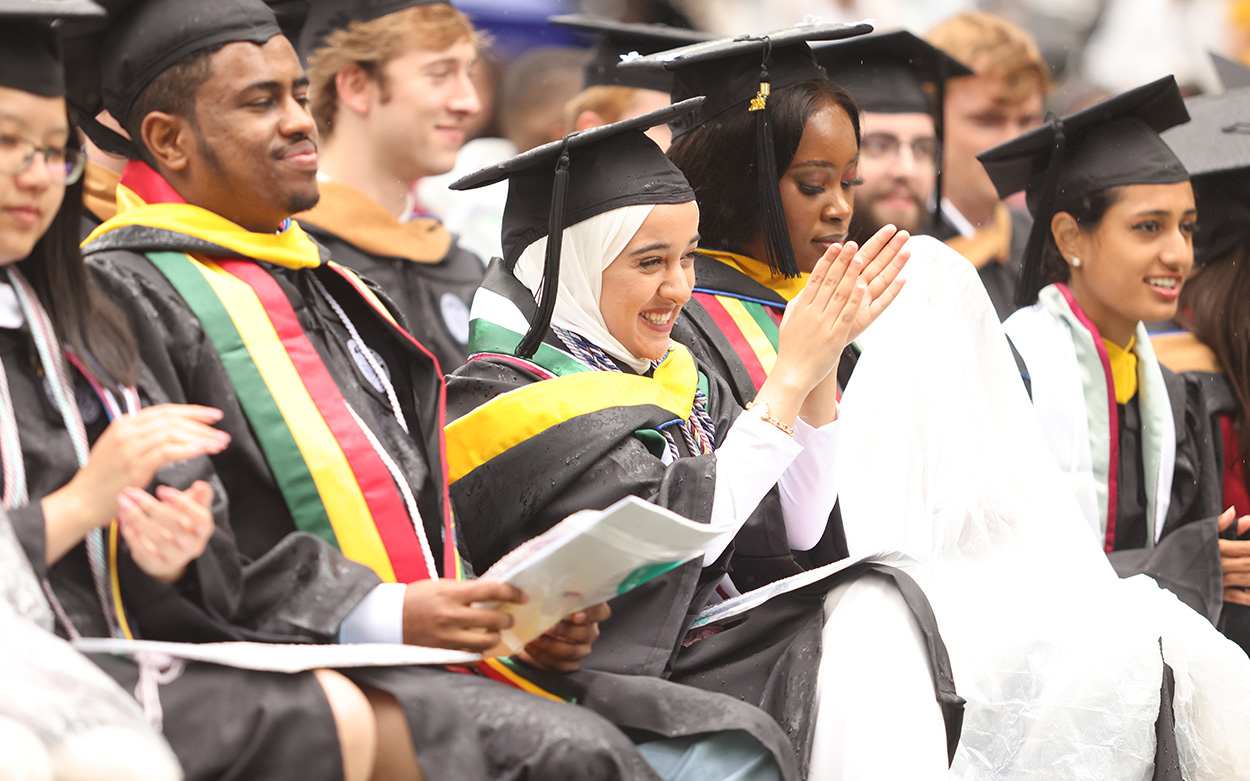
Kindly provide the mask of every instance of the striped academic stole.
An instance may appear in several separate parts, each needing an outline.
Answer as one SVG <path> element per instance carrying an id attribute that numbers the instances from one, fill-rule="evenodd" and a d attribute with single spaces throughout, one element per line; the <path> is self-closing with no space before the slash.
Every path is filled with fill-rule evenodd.
<path id="1" fill-rule="evenodd" d="M 1115 551 L 1120 437 L 1118 407 L 1109 355 L 1098 328 L 1081 308 L 1070 288 L 1065 283 L 1054 283 L 1043 288 L 1038 295 L 1041 308 L 1067 325 L 1072 336 L 1076 365 L 1069 368 L 1071 382 L 1079 382 L 1085 402 L 1084 422 L 1089 438 L 1091 465 L 1105 552 Z M 1153 547 L 1161 536 L 1169 507 L 1176 452 L 1175 424 L 1167 389 L 1144 324 L 1137 324 L 1135 349 L 1138 359 L 1138 408 L 1141 421 L 1141 441 L 1147 510 L 1146 548 Z M 1054 422 L 1043 420 L 1043 427 L 1054 427 Z M 1034 383 L 1040 379 L 1034 370 Z"/>
<path id="2" fill-rule="evenodd" d="M 563 422 L 617 406 L 651 405 L 669 413 L 672 422 L 689 419 L 701 378 L 689 351 L 677 344 L 649 377 L 594 370 L 564 351 L 543 343 L 530 360 L 513 356 L 527 324 L 517 304 L 485 286 L 476 293 L 471 313 L 469 361 L 490 359 L 521 368 L 542 379 L 500 395 L 445 426 L 449 479 L 454 483 L 519 444 Z M 577 699 L 566 678 L 521 664 L 511 657 L 485 660 L 474 667 L 478 674 L 548 699 L 575 703 Z M 635 432 L 649 447 L 663 448 L 663 436 L 654 429 Z M 500 321 L 520 329 L 515 332 Z"/>
<path id="3" fill-rule="evenodd" d="M 669 352 L 648 377 L 616 372 L 596 371 L 567 352 L 544 342 L 529 360 L 512 355 L 529 325 L 520 307 L 507 294 L 524 295 L 516 289 L 502 293 L 491 289 L 489 279 L 475 294 L 470 316 L 470 361 L 488 359 L 513 365 L 542 379 L 493 398 L 446 426 L 448 471 L 453 484 L 505 452 L 563 422 L 617 407 L 650 407 L 656 410 L 657 427 L 691 419 L 696 391 L 704 382 L 688 349 L 673 342 Z M 664 438 L 655 427 L 634 432 L 656 453 L 663 447 Z"/>
<path id="4" fill-rule="evenodd" d="M 377 449 L 373 435 L 352 412 L 333 377 L 300 325 L 296 312 L 276 281 L 257 264 L 247 260 L 198 259 L 174 251 L 147 255 L 193 310 L 215 346 L 297 527 L 334 545 L 347 557 L 372 569 L 384 582 L 411 582 L 439 576 L 420 518 L 411 518 L 399 489 Z M 446 576 L 459 578 L 462 573 L 451 512 L 446 512 L 442 555 Z M 394 325 L 383 304 L 351 272 L 329 263 L 368 303 Z"/>
<path id="5" fill-rule="evenodd" d="M 743 363 L 757 392 L 762 386 L 776 362 L 779 339 L 779 329 L 784 307 L 752 299 L 739 297 L 726 293 L 696 288 L 693 296 L 703 307 Z"/>

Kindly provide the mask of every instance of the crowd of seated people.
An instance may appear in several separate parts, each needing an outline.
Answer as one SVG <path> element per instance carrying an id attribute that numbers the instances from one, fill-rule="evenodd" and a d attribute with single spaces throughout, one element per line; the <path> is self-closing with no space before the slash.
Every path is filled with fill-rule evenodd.
<path id="1" fill-rule="evenodd" d="M 527 593 L 475 575 L 571 514 L 636 496 L 720 531 L 703 553 L 606 602 L 567 615 L 515 653 L 450 664 L 318 667 L 294 673 L 90 650 L 85 657 L 134 700 L 179 764 L 163 771 L 139 749 L 90 776 L 46 733 L 0 760 L 0 778 L 49 744 L 43 777 L 422 779 L 895 779 L 1025 777 L 1057 768 L 1027 748 L 1070 738 L 1035 707 L 1030 728 L 992 720 L 1006 694 L 996 671 L 969 668 L 967 618 L 936 561 L 974 561 L 1001 542 L 866 547 L 840 466 L 850 458 L 843 400 L 906 358 L 886 321 L 936 300 L 988 336 L 991 348 L 965 356 L 990 376 L 1015 359 L 1003 390 L 1047 444 L 1024 461 L 1004 450 L 1001 468 L 1026 472 L 1042 459 L 1073 559 L 1053 566 L 1097 584 L 1087 594 L 1166 615 L 1105 688 L 1149 692 L 1130 719 L 1075 721 L 1084 731 L 1132 722 L 1137 778 L 1218 778 L 1250 773 L 1250 739 L 1222 727 L 1250 715 L 1250 657 L 1250 528 L 1245 321 L 1237 304 L 1247 278 L 1242 231 L 1250 159 L 1227 131 L 1250 106 L 1237 90 L 1188 105 L 1169 77 L 1041 124 L 979 155 L 1000 199 L 1025 190 L 1032 229 L 1013 268 L 1015 315 L 956 250 L 927 237 L 942 184 L 914 167 L 941 165 L 941 86 L 977 70 L 907 32 L 875 33 L 870 24 L 816 24 L 728 38 L 585 18 L 556 21 L 603 37 L 563 136 L 460 177 L 451 189 L 506 188 L 494 259 L 479 258 L 413 198 L 420 180 L 449 173 L 480 105 L 472 74 L 488 38 L 449 0 L 329 0 L 304 4 L 197 0 L 0 0 L 0 456 L 3 516 L 51 620 L 49 638 L 324 645 L 401 644 L 481 655 L 496 649 Z M 1178 316 L 1200 359 L 1173 371 L 1142 325 Z M 1020 707 L 1056 699 L 1046 680 L 1075 675 L 1052 654 Z M 924 457 L 893 463 L 900 495 L 923 483 Z M 997 406 L 969 413 L 969 429 L 996 430 Z M 0 736 L 22 729 L 20 712 L 0 704 Z M 890 156 L 913 167 L 905 179 L 868 163 Z M 1021 605 L 1049 597 L 1040 584 L 1018 584 Z M 699 615 L 720 604 L 749 606 L 711 623 Z M 1007 665 L 1027 651 L 1006 641 L 992 649 Z M 882 177 L 872 201 L 855 197 L 867 174 Z M 1070 699 L 1073 710 L 1096 711 L 1093 688 Z M 885 530 L 917 522 L 900 514 L 872 521 Z M 1225 698 L 1200 699 L 1218 672 Z M 913 383 L 974 383 L 968 374 Z M 1058 642 L 1038 628 L 1035 648 Z"/>

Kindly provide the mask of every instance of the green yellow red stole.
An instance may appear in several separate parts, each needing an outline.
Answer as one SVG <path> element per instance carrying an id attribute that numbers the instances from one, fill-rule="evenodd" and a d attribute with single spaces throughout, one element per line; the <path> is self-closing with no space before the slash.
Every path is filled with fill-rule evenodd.
<path id="1" fill-rule="evenodd" d="M 385 582 L 408 582 L 440 576 L 420 519 L 410 517 L 400 491 L 362 424 L 354 418 L 335 380 L 302 329 L 292 305 L 273 277 L 251 259 L 294 269 L 322 267 L 318 247 L 294 222 L 277 234 L 254 234 L 207 210 L 184 203 L 151 169 L 140 169 L 119 187 L 119 214 L 99 227 L 88 240 L 128 224 L 161 228 L 199 238 L 251 260 L 200 257 L 178 252 L 155 252 L 148 255 L 197 316 L 219 354 L 297 527 L 334 545 L 348 557 L 371 568 Z M 463 574 L 449 502 L 445 502 L 442 560 L 445 576 L 458 578 Z M 418 345 L 394 320 L 383 304 L 352 272 L 327 262 L 398 334 Z M 139 191 L 167 201 L 147 204 Z"/>
<path id="2" fill-rule="evenodd" d="M 544 343 L 531 359 L 520 359 L 512 355 L 527 325 L 518 305 L 507 296 L 491 289 L 488 282 L 476 293 L 470 315 L 470 362 L 487 358 L 515 365 L 543 379 L 501 394 L 447 425 L 448 471 L 453 483 L 515 446 L 563 422 L 611 408 L 648 405 L 672 414 L 672 420 L 688 421 L 702 379 L 690 351 L 676 343 L 649 377 L 615 372 L 595 371 L 568 353 Z M 663 440 L 657 431 L 636 432 L 647 442 Z"/>
<path id="3" fill-rule="evenodd" d="M 806 276 L 796 280 L 778 278 L 775 284 L 782 289 L 776 289 L 769 279 L 760 276 L 768 270 L 766 265 L 737 254 L 700 248 L 700 253 L 732 267 L 776 292 L 781 300 L 773 301 L 755 298 L 729 291 L 700 286 L 697 281 L 693 296 L 703 307 L 742 361 L 757 391 L 761 388 L 776 362 L 779 339 L 779 328 L 786 302 L 801 289 L 806 280 Z"/>

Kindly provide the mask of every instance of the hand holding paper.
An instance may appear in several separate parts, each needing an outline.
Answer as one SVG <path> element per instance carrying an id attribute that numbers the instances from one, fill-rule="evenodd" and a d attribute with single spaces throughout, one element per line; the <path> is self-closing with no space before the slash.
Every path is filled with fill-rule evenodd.
<path id="1" fill-rule="evenodd" d="M 406 644 L 445 649 L 481 652 L 496 646 L 500 641 L 500 632 L 511 627 L 515 619 L 504 610 L 505 606 L 524 603 L 528 597 L 514 586 L 499 582 L 439 579 L 414 582 L 406 587 L 403 609 L 403 637 Z"/>
<path id="2" fill-rule="evenodd" d="M 580 662 L 590 655 L 594 643 L 600 634 L 599 625 L 610 617 L 611 609 L 607 603 L 600 603 L 571 615 L 525 647 L 517 656 L 526 663 L 538 668 L 553 672 L 574 672 L 579 668 Z"/>
<path id="3" fill-rule="evenodd" d="M 501 642 L 484 654 L 488 656 L 518 653 L 565 617 L 611 599 L 701 555 L 724 529 L 692 521 L 631 495 L 602 511 L 583 511 L 573 515 L 508 554 L 482 575 L 478 582 L 495 581 L 513 584 L 531 597 L 525 604 L 501 604 L 495 609 L 511 615 L 516 619 L 513 625 L 500 631 Z"/>

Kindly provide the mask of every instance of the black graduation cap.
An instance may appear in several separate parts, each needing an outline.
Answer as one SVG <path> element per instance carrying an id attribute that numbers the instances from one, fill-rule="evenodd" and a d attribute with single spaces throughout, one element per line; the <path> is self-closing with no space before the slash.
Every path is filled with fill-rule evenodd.
<path id="1" fill-rule="evenodd" d="M 1191 121 L 1166 131 L 1162 137 L 1189 172 L 1197 203 L 1199 229 L 1194 238 L 1195 261 L 1202 266 L 1218 258 L 1250 237 L 1250 88 L 1238 88 L 1219 94 L 1189 98 L 1185 104 L 1191 116 Z"/>
<path id="2" fill-rule="evenodd" d="M 273 12 L 262 0 L 174 0 L 105 0 L 110 20 L 103 30 L 92 32 L 67 42 L 71 102 L 78 122 L 97 145 L 108 151 L 138 160 L 140 152 L 135 144 L 97 122 L 93 117 L 105 108 L 124 126 L 136 99 L 157 76 L 187 56 L 233 42 L 246 41 L 261 44 L 282 33 Z"/>
<path id="3" fill-rule="evenodd" d="M 60 97 L 66 94 L 65 75 L 59 39 L 53 27 L 55 21 L 65 19 L 84 19 L 102 17 L 105 9 L 88 0 L 0 0 L 0 85 L 46 97 Z"/>
<path id="4" fill-rule="evenodd" d="M 633 69 L 672 71 L 674 75 L 671 97 L 674 103 L 700 94 L 707 98 L 701 110 L 670 123 L 674 140 L 695 128 L 731 110 L 751 112 L 756 116 L 756 149 L 767 260 L 774 272 L 796 278 L 800 273 L 794 256 L 780 196 L 768 97 L 772 91 L 793 84 L 828 78 L 807 42 L 844 39 L 872 32 L 872 25 L 864 21 L 854 24 L 806 24 L 766 34 L 723 38 L 624 61 L 619 66 L 622 70 Z"/>
<path id="5" fill-rule="evenodd" d="M 944 110 L 945 82 L 951 78 L 973 75 L 971 69 L 938 48 L 908 31 L 899 30 L 813 46 L 816 58 L 826 69 L 830 79 L 847 89 L 863 111 L 878 113 L 928 113 L 934 118 L 936 136 L 940 149 L 944 139 Z M 942 193 L 942 156 L 939 152 L 935 160 L 936 170 L 935 192 Z M 942 203 L 938 197 L 933 218 L 935 224 L 940 224 Z M 926 85 L 932 85 L 934 98 L 930 100 Z"/>
<path id="6" fill-rule="evenodd" d="M 696 196 L 682 173 L 644 133 L 647 129 L 693 112 L 703 103 L 703 98 L 694 98 L 630 119 L 574 133 L 467 176 L 449 185 L 452 190 L 469 190 L 507 180 L 510 184 L 502 222 L 502 246 L 505 262 L 512 268 L 526 247 L 543 236 L 548 236 L 538 312 L 515 354 L 525 358 L 534 354 L 548 328 L 555 303 L 563 229 L 600 214 L 634 204 L 673 204 L 694 201 Z"/>
<path id="7" fill-rule="evenodd" d="M 707 33 L 660 24 L 625 23 L 610 19 L 578 14 L 550 16 L 548 20 L 551 24 L 599 37 L 599 41 L 593 49 L 585 70 L 585 87 L 605 85 L 637 88 L 669 93 L 672 86 L 672 74 L 659 70 L 623 70 L 617 67 L 623 59 L 636 55 L 645 55 L 712 39 Z"/>
<path id="8" fill-rule="evenodd" d="M 1228 90 L 1250 86 L 1250 68 L 1244 63 L 1227 58 L 1213 51 L 1209 51 L 1208 55 L 1216 72 L 1223 90 Z"/>
<path id="9" fill-rule="evenodd" d="M 344 29 L 356 21 L 371 21 L 411 7 L 427 5 L 453 5 L 449 0 L 309 0 L 307 13 L 297 46 L 300 57 L 306 62 L 309 56 L 324 44 L 326 37 L 336 30 Z"/>
<path id="10" fill-rule="evenodd" d="M 827 71 L 830 78 L 849 91 L 863 111 L 882 113 L 933 113 L 940 117 L 940 106 L 929 98 L 924 85 L 933 84 L 940 94 L 942 86 L 947 79 L 972 75 L 972 71 L 957 60 L 907 30 L 892 31 L 812 46 L 817 60 Z"/>
<path id="11" fill-rule="evenodd" d="M 1052 214 L 1086 195 L 1112 187 L 1136 184 L 1170 184 L 1188 180 L 1189 173 L 1159 134 L 1190 119 L 1174 77 L 1168 76 L 1104 100 L 1063 118 L 1052 118 L 1040 127 L 977 155 L 1002 198 L 1023 190 L 1034 224 L 1026 249 L 1017 302 L 1022 305 L 1032 304 L 1040 287 L 1040 255 Z"/>

